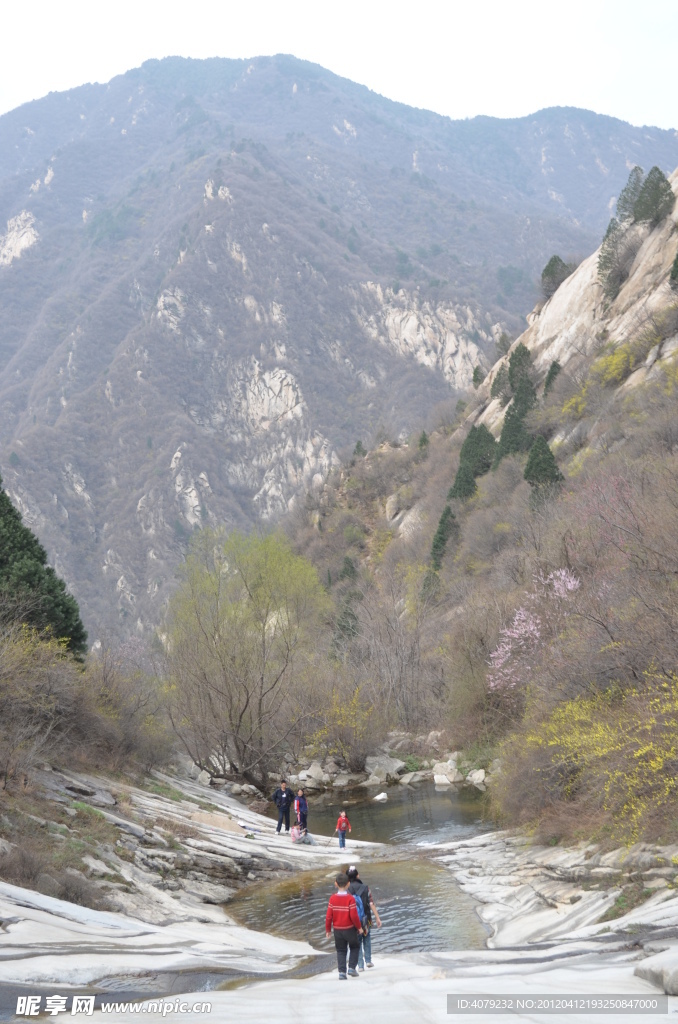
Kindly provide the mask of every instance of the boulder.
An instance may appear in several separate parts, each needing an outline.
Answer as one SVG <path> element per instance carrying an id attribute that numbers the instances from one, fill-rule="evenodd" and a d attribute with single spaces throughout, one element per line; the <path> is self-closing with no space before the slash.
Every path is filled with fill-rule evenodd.
<path id="1" fill-rule="evenodd" d="M 339 774 L 340 770 L 339 766 L 332 760 L 328 760 L 325 764 L 325 772 L 331 775 Z"/>
<path id="2" fill-rule="evenodd" d="M 197 778 L 197 782 L 202 785 L 209 786 L 211 777 L 207 771 L 202 770 L 199 774 Z"/>
<path id="3" fill-rule="evenodd" d="M 397 781 L 400 774 L 406 772 L 406 766 L 404 762 L 398 759 L 385 754 L 381 754 L 376 756 L 366 758 L 365 767 L 373 775 L 381 774 L 384 781 Z"/>
<path id="4" fill-rule="evenodd" d="M 308 774 L 307 770 L 303 770 L 299 772 L 298 777 L 298 781 L 301 782 L 306 782 L 309 777 Z"/>
<path id="5" fill-rule="evenodd" d="M 385 507 L 386 517 L 389 521 L 395 518 L 400 510 L 400 502 L 397 494 L 391 494 L 386 500 Z"/>
<path id="6" fill-rule="evenodd" d="M 386 792 L 382 792 L 373 797 L 374 802 L 375 801 L 383 802 L 387 801 L 388 797 Z"/>
<path id="7" fill-rule="evenodd" d="M 384 780 L 378 776 L 372 775 L 367 779 L 362 782 L 361 785 L 366 786 L 381 786 Z"/>
<path id="8" fill-rule="evenodd" d="M 321 782 L 324 774 L 323 769 L 319 762 L 315 761 L 311 765 L 306 771 L 307 779 L 312 779 Z"/>
<path id="9" fill-rule="evenodd" d="M 435 750 L 438 749 L 438 746 L 443 734 L 441 731 L 432 730 L 426 738 L 426 745 Z"/>
<path id="10" fill-rule="evenodd" d="M 399 783 L 402 785 L 408 785 L 414 778 L 414 776 L 418 773 L 410 772 L 403 775 L 399 777 Z"/>
<path id="11" fill-rule="evenodd" d="M 343 788 L 349 785 L 349 777 L 346 775 L 338 775 L 335 779 L 332 786 L 339 788 Z"/>
<path id="12" fill-rule="evenodd" d="M 467 776 L 467 781 L 473 785 L 478 786 L 484 783 L 486 774 L 484 769 L 476 769 L 469 772 Z"/>
<path id="13" fill-rule="evenodd" d="M 434 774 L 434 781 L 435 785 L 444 786 L 448 786 L 452 784 L 446 774 Z"/>
<path id="14" fill-rule="evenodd" d="M 451 783 L 460 783 L 464 782 L 464 776 L 457 768 L 451 769 L 448 768 L 447 776 Z"/>
<path id="15" fill-rule="evenodd" d="M 236 783 L 232 785 L 230 792 L 233 796 L 237 796 L 241 795 L 243 791 L 243 787 L 239 784 Z"/>

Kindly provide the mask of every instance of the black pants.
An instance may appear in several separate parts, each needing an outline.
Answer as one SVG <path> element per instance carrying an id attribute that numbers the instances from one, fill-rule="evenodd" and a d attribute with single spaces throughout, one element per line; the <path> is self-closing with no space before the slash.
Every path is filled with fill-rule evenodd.
<path id="1" fill-rule="evenodd" d="M 357 965 L 359 956 L 360 944 L 360 935 L 354 927 L 347 929 L 334 929 L 334 934 L 338 969 L 339 973 L 346 973 L 346 965 L 347 949 L 350 949 L 348 966 L 354 970 Z"/>
<path id="2" fill-rule="evenodd" d="M 290 805 L 282 806 L 278 808 L 279 813 L 278 818 L 277 831 L 280 833 L 284 817 L 285 825 L 285 830 L 289 832 L 290 826 Z"/>
<path id="3" fill-rule="evenodd" d="M 307 812 L 299 812 L 298 817 L 298 823 L 302 829 L 307 829 Z"/>

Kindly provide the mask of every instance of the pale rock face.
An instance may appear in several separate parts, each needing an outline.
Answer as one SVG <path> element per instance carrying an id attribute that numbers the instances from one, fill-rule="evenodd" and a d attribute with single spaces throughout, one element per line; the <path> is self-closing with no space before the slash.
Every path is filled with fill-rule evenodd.
<path id="1" fill-rule="evenodd" d="M 611 303 L 606 299 L 598 275 L 599 249 L 581 263 L 571 276 L 565 280 L 549 300 L 528 315 L 528 329 L 515 341 L 513 348 L 522 342 L 531 352 L 535 367 L 545 377 L 552 362 L 557 360 L 563 368 L 601 349 L 608 343 L 622 344 L 638 332 L 651 316 L 676 303 L 676 296 L 670 287 L 668 278 L 675 255 L 675 243 L 671 242 L 678 218 L 678 210 L 674 208 L 673 214 L 651 232 L 644 226 L 633 227 L 642 241 L 628 277 L 617 296 Z M 674 350 L 669 338 L 654 353 L 648 365 L 640 367 L 626 380 L 624 387 L 629 388 L 641 383 L 656 363 L 673 357 Z M 480 416 L 472 414 L 474 420 L 485 423 L 496 434 L 500 431 L 505 412 L 497 399 L 487 402 Z M 479 395 L 488 398 L 492 382 L 501 366 L 509 364 L 507 356 L 494 365 L 479 390 Z M 678 196 L 678 170 L 669 178 L 674 192 Z"/>
<path id="2" fill-rule="evenodd" d="M 162 324 L 174 332 L 178 332 L 180 328 L 180 323 L 185 313 L 186 307 L 186 296 L 177 288 L 172 288 L 162 293 L 158 299 L 157 304 L 157 318 Z"/>
<path id="3" fill-rule="evenodd" d="M 20 258 L 23 253 L 37 242 L 39 236 L 34 227 L 35 219 L 32 213 L 24 210 L 18 215 L 7 222 L 7 229 L 5 234 L 0 236 L 0 266 L 8 266 L 16 259 Z"/>
<path id="4" fill-rule="evenodd" d="M 361 326 L 370 339 L 392 347 L 401 355 L 413 357 L 422 365 L 441 371 L 451 386 L 457 389 L 469 388 L 475 368 L 478 364 L 486 370 L 488 362 L 470 335 L 474 334 L 488 343 L 492 341 L 499 327 L 486 322 L 468 306 L 439 304 L 434 306 L 428 302 L 422 302 L 417 294 L 399 292 L 397 296 L 389 289 L 384 290 L 378 283 L 366 282 L 357 296 L 356 316 Z"/>

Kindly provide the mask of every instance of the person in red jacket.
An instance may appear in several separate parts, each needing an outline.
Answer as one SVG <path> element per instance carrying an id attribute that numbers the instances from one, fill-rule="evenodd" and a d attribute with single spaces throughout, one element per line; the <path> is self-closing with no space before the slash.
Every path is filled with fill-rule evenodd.
<path id="1" fill-rule="evenodd" d="M 357 966 L 360 947 L 360 937 L 362 933 L 362 926 L 354 895 L 348 892 L 349 880 L 345 874 L 338 874 L 335 879 L 336 892 L 330 896 L 326 916 L 326 934 L 329 939 L 333 927 L 339 976 L 339 980 L 346 980 L 347 973 L 353 977 L 359 977 Z M 347 950 L 349 951 L 348 973 L 346 967 Z"/>
<path id="2" fill-rule="evenodd" d="M 339 837 L 339 845 L 340 849 L 345 848 L 346 838 L 346 832 L 351 832 L 351 826 L 346 814 L 345 809 L 342 809 L 339 816 L 335 830 Z"/>

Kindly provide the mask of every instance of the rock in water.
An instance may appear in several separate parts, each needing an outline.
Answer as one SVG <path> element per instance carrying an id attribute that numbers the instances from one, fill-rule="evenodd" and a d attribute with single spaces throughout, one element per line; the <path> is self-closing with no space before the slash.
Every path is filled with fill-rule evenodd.
<path id="1" fill-rule="evenodd" d="M 378 794 L 373 798 L 374 801 L 385 802 L 388 798 L 386 792 L 382 792 Z"/>

